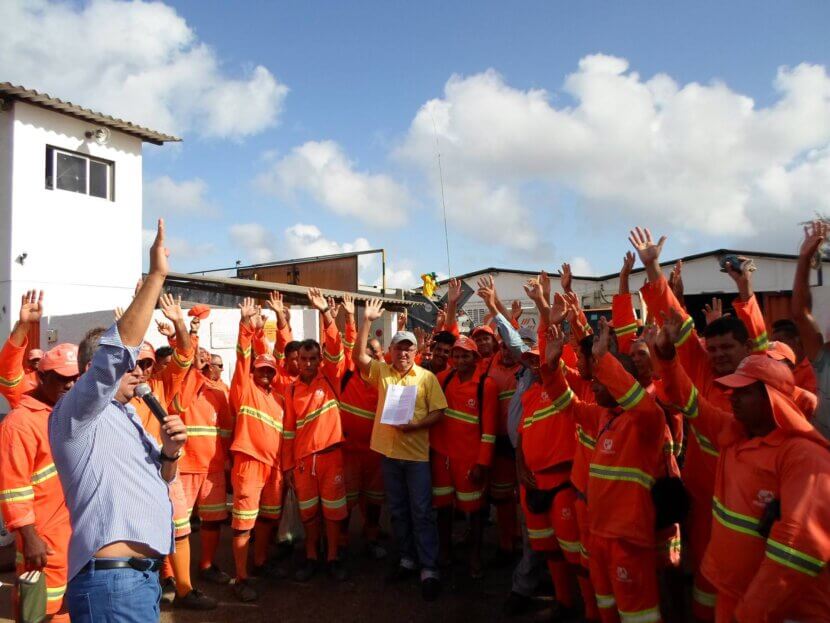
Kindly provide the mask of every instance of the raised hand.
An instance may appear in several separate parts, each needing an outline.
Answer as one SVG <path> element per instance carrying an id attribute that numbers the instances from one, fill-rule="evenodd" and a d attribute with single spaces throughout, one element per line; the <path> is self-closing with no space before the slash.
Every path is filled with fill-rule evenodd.
<path id="1" fill-rule="evenodd" d="M 418 352 L 422 352 L 425 350 L 426 342 L 427 335 L 423 328 L 419 327 L 414 327 L 413 332 L 417 341 Z"/>
<path id="2" fill-rule="evenodd" d="M 723 316 L 722 305 L 721 299 L 713 296 L 711 306 L 708 304 L 704 305 L 705 320 L 707 325 Z"/>
<path id="3" fill-rule="evenodd" d="M 748 300 L 753 294 L 752 283 L 752 274 L 756 268 L 754 262 L 750 259 L 744 256 L 739 256 L 740 266 L 734 266 L 731 262 L 727 261 L 724 266 L 726 273 L 735 281 L 739 294 L 739 298 L 744 301 Z"/>
<path id="4" fill-rule="evenodd" d="M 598 330 L 594 338 L 592 349 L 592 354 L 597 360 L 609 352 L 610 327 L 605 317 L 599 317 Z"/>
<path id="5" fill-rule="evenodd" d="M 383 314 L 382 300 L 375 298 L 368 300 L 364 306 L 363 317 L 365 322 L 372 322 L 380 318 Z"/>
<path id="6" fill-rule="evenodd" d="M 480 278 L 477 282 L 477 294 L 484 302 L 490 312 L 494 314 L 497 312 L 497 295 L 493 278 L 490 276 Z"/>
<path id="7" fill-rule="evenodd" d="M 21 296 L 21 306 L 19 314 L 19 322 L 22 324 L 35 323 L 39 321 L 43 314 L 43 291 L 30 290 Z"/>
<path id="8" fill-rule="evenodd" d="M 570 307 L 566 298 L 559 293 L 555 293 L 554 296 L 553 304 L 550 311 L 550 325 L 558 325 L 562 323 L 568 315 Z"/>
<path id="9" fill-rule="evenodd" d="M 327 301 L 318 288 L 308 288 L 307 295 L 310 305 L 319 311 L 324 311 L 328 306 Z"/>
<path id="10" fill-rule="evenodd" d="M 629 240 L 637 252 L 641 261 L 644 266 L 654 262 L 659 263 L 659 258 L 664 244 L 666 240 L 666 236 L 661 236 L 657 243 L 654 243 L 651 232 L 646 228 L 637 227 L 630 231 Z"/>
<path id="11" fill-rule="evenodd" d="M 545 356 L 546 362 L 552 367 L 556 367 L 562 354 L 565 340 L 565 334 L 561 327 L 556 324 L 552 324 L 548 329 Z"/>
<path id="12" fill-rule="evenodd" d="M 199 331 L 201 319 L 197 317 L 193 317 L 190 322 L 189 332 L 192 334 L 197 335 Z"/>
<path id="13" fill-rule="evenodd" d="M 669 276 L 668 281 L 669 285 L 678 301 L 683 301 L 684 293 L 684 286 L 682 278 L 682 260 L 678 260 L 675 264 Z"/>
<path id="14" fill-rule="evenodd" d="M 349 316 L 353 317 L 355 313 L 355 307 L 354 298 L 350 293 L 345 293 L 343 297 L 342 303 L 342 307 L 345 313 Z"/>
<path id="15" fill-rule="evenodd" d="M 172 324 L 166 323 L 162 321 L 156 320 L 156 324 L 158 332 L 162 335 L 169 338 L 175 336 L 175 330 Z"/>
<path id="16" fill-rule="evenodd" d="M 445 326 L 446 322 L 446 310 L 439 308 L 436 317 L 436 326 L 440 331 Z"/>
<path id="17" fill-rule="evenodd" d="M 827 239 L 830 226 L 826 222 L 819 220 L 815 220 L 811 224 L 804 227 L 804 232 L 805 236 L 800 249 L 799 255 L 808 257 L 812 259 L 817 253 L 822 245 Z"/>
<path id="18" fill-rule="evenodd" d="M 175 297 L 168 293 L 164 293 L 160 296 L 159 303 L 159 307 L 166 318 L 175 324 L 175 323 L 184 321 L 184 314 L 181 305 L 181 296 Z"/>
<path id="19" fill-rule="evenodd" d="M 684 320 L 681 314 L 676 309 L 672 308 L 667 312 L 669 313 L 660 311 L 663 318 L 663 324 L 662 331 L 665 335 L 672 345 L 676 343 L 680 336 Z"/>
<path id="20" fill-rule="evenodd" d="M 150 259 L 149 274 L 154 274 L 163 278 L 167 276 L 169 269 L 168 262 L 169 250 L 164 246 L 165 242 L 165 234 L 164 219 L 159 219 L 157 225 L 157 232 L 153 243 L 150 249 Z"/>
<path id="21" fill-rule="evenodd" d="M 283 296 L 280 292 L 272 291 L 269 295 L 267 304 L 269 308 L 273 310 L 277 315 L 283 315 L 285 312 L 285 308 L 283 300 Z"/>
<path id="22" fill-rule="evenodd" d="M 408 313 L 406 309 L 405 309 L 397 315 L 397 331 L 406 331 L 407 324 L 408 320 Z"/>
<path id="23" fill-rule="evenodd" d="M 267 318 L 262 309 L 261 306 L 257 305 L 257 313 L 251 319 L 251 323 L 253 328 L 257 333 L 264 329 L 267 319 Z"/>
<path id="24" fill-rule="evenodd" d="M 571 268 L 569 263 L 563 263 L 561 267 L 560 278 L 560 284 L 564 292 L 568 293 L 572 292 L 572 275 Z"/>
<path id="25" fill-rule="evenodd" d="M 529 298 L 535 302 L 544 301 L 544 297 L 542 287 L 537 278 L 530 278 L 523 287 L 523 288 Z"/>
<path id="26" fill-rule="evenodd" d="M 511 316 L 513 320 L 518 321 L 523 314 L 523 310 L 521 305 L 521 301 L 517 299 L 517 300 L 512 301 L 511 306 Z"/>
<path id="27" fill-rule="evenodd" d="M 448 283 L 448 302 L 452 303 L 456 303 L 460 300 L 462 293 L 462 282 L 455 278 L 451 278 Z"/>
<path id="28" fill-rule="evenodd" d="M 582 309 L 581 302 L 579 297 L 576 293 L 572 292 L 566 292 L 563 296 L 570 310 L 571 310 L 576 314 Z"/>
<path id="29" fill-rule="evenodd" d="M 114 309 L 114 318 L 116 323 L 120 320 L 124 313 L 124 309 L 122 307 L 118 306 Z"/>
<path id="30" fill-rule="evenodd" d="M 631 273 L 634 267 L 636 257 L 633 252 L 627 251 L 624 257 L 622 267 L 620 272 L 620 276 L 623 277 L 623 276 L 628 277 Z"/>
<path id="31" fill-rule="evenodd" d="M 253 298 L 249 297 L 245 297 L 242 303 L 239 304 L 241 319 L 242 322 L 253 328 L 253 323 L 252 319 L 260 312 Z"/>
<path id="32" fill-rule="evenodd" d="M 550 302 L 551 298 L 551 283 L 550 278 L 546 271 L 543 270 L 539 273 L 538 280 L 542 288 L 543 295 L 546 301 Z"/>

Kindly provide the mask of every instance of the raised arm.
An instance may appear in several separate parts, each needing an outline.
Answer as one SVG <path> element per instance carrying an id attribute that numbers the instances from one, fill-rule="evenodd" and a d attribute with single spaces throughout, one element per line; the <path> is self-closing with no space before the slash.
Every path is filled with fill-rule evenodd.
<path id="1" fill-rule="evenodd" d="M 726 273 L 735 281 L 738 291 L 738 297 L 733 303 L 737 317 L 746 325 L 755 352 L 763 352 L 767 350 L 768 340 L 764 318 L 754 294 L 752 278 L 755 267 L 753 262 L 747 258 L 741 257 L 741 266 L 733 266 L 727 261 L 726 266 Z"/>
<path id="2" fill-rule="evenodd" d="M 355 370 L 355 365 L 353 357 L 357 336 L 357 329 L 355 317 L 355 306 L 353 297 L 348 293 L 344 295 L 342 306 L 345 316 L 345 324 L 343 340 L 343 344 L 345 359 L 345 366 L 347 370 Z"/>
<path id="3" fill-rule="evenodd" d="M 825 344 L 822 331 L 812 314 L 812 299 L 809 283 L 810 272 L 813 259 L 819 251 L 826 240 L 830 226 L 822 221 L 815 221 L 809 226 L 804 228 L 805 237 L 800 250 L 795 273 L 791 303 L 791 308 L 793 320 L 797 326 L 807 356 L 810 361 L 814 361 L 819 355 Z"/>
<path id="4" fill-rule="evenodd" d="M 372 359 L 367 353 L 368 341 L 369 333 L 371 329 L 371 324 L 382 316 L 383 312 L 382 304 L 380 299 L 369 299 L 364 306 L 363 319 L 358 332 L 357 339 L 353 352 L 353 358 L 359 372 L 365 377 L 369 377 Z"/>
<path id="5" fill-rule="evenodd" d="M 448 283 L 447 301 L 445 326 L 448 331 L 458 334 L 457 305 L 460 299 L 462 291 L 461 281 L 452 277 Z"/>
<path id="6" fill-rule="evenodd" d="M 492 279 L 480 279 L 478 283 L 479 287 L 477 294 L 483 300 L 489 311 L 493 315 L 496 325 L 497 330 L 501 337 L 503 342 L 516 360 L 520 362 L 522 353 L 529 349 L 524 343 L 519 333 L 508 320 L 506 316 L 501 313 L 498 308 L 498 299 Z"/>
<path id="7" fill-rule="evenodd" d="M 253 319 L 258 313 L 258 308 L 252 298 L 246 297 L 240 305 L 240 320 L 236 354 L 236 360 L 231 381 L 229 399 L 232 411 L 236 412 L 240 406 L 242 398 L 249 388 L 251 381 L 251 374 L 252 338 L 254 334 Z"/>
<path id="8" fill-rule="evenodd" d="M 43 291 L 30 290 L 22 296 L 19 317 L 0 353 L 0 392 L 6 399 L 11 407 L 15 407 L 23 393 L 28 389 L 23 381 L 25 372 L 23 362 L 28 341 L 28 334 L 31 326 L 39 322 L 43 312 Z"/>
<path id="9" fill-rule="evenodd" d="M 193 338 L 185 322 L 185 317 L 181 305 L 181 297 L 176 298 L 166 293 L 159 298 L 159 307 L 166 318 L 173 324 L 176 337 L 176 342 L 171 364 L 166 367 L 162 377 L 166 396 L 169 400 L 178 393 L 187 372 L 191 366 L 194 356 Z"/>
<path id="10" fill-rule="evenodd" d="M 626 354 L 630 353 L 631 343 L 636 339 L 637 329 L 637 324 L 629 288 L 629 277 L 634 265 L 635 257 L 633 253 L 629 251 L 625 255 L 619 277 L 619 293 L 612 298 L 612 319 L 618 345 L 619 352 Z"/>

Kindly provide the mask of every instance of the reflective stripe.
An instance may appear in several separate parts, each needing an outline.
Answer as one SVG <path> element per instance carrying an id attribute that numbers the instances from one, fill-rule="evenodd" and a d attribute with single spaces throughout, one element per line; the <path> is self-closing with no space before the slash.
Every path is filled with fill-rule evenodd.
<path id="1" fill-rule="evenodd" d="M 232 430 L 230 429 L 219 429 L 219 436 L 222 438 L 230 438 L 232 435 Z"/>
<path id="2" fill-rule="evenodd" d="M 178 519 L 174 519 L 173 521 L 174 527 L 178 529 L 183 528 L 189 526 L 190 522 L 190 517 L 185 517 L 187 518 Z"/>
<path id="3" fill-rule="evenodd" d="M 349 342 L 344 338 L 342 339 L 343 345 L 346 349 L 353 349 L 355 345 L 355 343 L 353 342 Z"/>
<path id="4" fill-rule="evenodd" d="M 218 427 L 214 426 L 190 425 L 186 426 L 188 437 L 214 437 L 219 436 L 220 430 Z"/>
<path id="5" fill-rule="evenodd" d="M 650 490 L 656 480 L 654 478 L 641 470 L 634 468 L 600 465 L 591 463 L 589 466 L 589 476 L 607 480 L 615 480 L 636 483 Z"/>
<path id="6" fill-rule="evenodd" d="M 700 589 L 696 586 L 693 586 L 693 600 L 697 603 L 710 608 L 714 608 L 716 604 L 716 594 L 706 592 Z"/>
<path id="7" fill-rule="evenodd" d="M 635 612 L 627 612 L 619 611 L 621 623 L 656 623 L 660 621 L 660 612 L 658 607 L 648 609 Z"/>
<path id="8" fill-rule="evenodd" d="M 282 505 L 275 505 L 271 506 L 265 505 L 260 505 L 259 510 L 261 514 L 277 515 L 281 514 L 282 509 Z"/>
<path id="9" fill-rule="evenodd" d="M 442 496 L 449 495 L 453 494 L 455 490 L 451 485 L 447 487 L 432 487 L 432 496 Z"/>
<path id="10" fill-rule="evenodd" d="M 172 360 L 177 364 L 179 368 L 186 369 L 191 366 L 192 360 L 190 359 L 184 359 L 180 357 L 178 353 L 174 349 Z"/>
<path id="11" fill-rule="evenodd" d="M 298 505 L 301 510 L 306 510 L 312 508 L 317 505 L 319 501 L 319 497 L 316 496 L 308 500 L 298 500 Z"/>
<path id="12" fill-rule="evenodd" d="M 498 394 L 498 399 L 501 401 L 506 400 L 510 400 L 515 394 L 515 389 L 510 389 L 512 390 L 507 390 L 503 391 Z"/>
<path id="13" fill-rule="evenodd" d="M 55 464 L 51 463 L 45 467 L 33 473 L 31 480 L 32 484 L 35 485 L 39 484 L 53 477 L 57 476 L 57 470 Z"/>
<path id="14" fill-rule="evenodd" d="M 344 411 L 353 415 L 373 421 L 375 418 L 375 412 L 370 411 L 362 409 L 358 407 L 345 402 L 340 401 L 340 407 L 341 411 Z"/>
<path id="15" fill-rule="evenodd" d="M 615 599 L 613 595 L 602 595 L 598 593 L 595 595 L 598 607 L 606 609 L 616 607 L 616 603 Z"/>
<path id="16" fill-rule="evenodd" d="M 331 355 L 327 350 L 323 350 L 323 357 L 331 362 L 336 363 L 340 362 L 345 357 L 342 350 L 335 355 Z"/>
<path id="17" fill-rule="evenodd" d="M 340 508 L 346 505 L 346 497 L 342 497 L 334 500 L 328 500 L 322 497 L 321 500 L 323 507 L 331 509 L 335 509 Z"/>
<path id="18" fill-rule="evenodd" d="M 691 425 L 690 428 L 700 447 L 703 452 L 715 457 L 719 457 L 719 452 L 712 442 L 698 431 L 695 426 Z"/>
<path id="19" fill-rule="evenodd" d="M 490 489 L 503 490 L 511 490 L 515 487 L 514 483 L 510 482 L 501 483 L 497 482 L 490 482 Z"/>
<path id="20" fill-rule="evenodd" d="M 282 423 L 276 420 L 267 413 L 248 406 L 241 406 L 239 409 L 239 415 L 245 415 L 251 417 L 276 430 L 279 432 L 283 432 L 283 427 Z"/>
<path id="21" fill-rule="evenodd" d="M 636 333 L 638 326 L 636 322 L 614 329 L 614 331 L 617 336 L 621 336 L 626 335 L 632 333 Z"/>
<path id="22" fill-rule="evenodd" d="M 322 413 L 338 406 L 338 402 L 335 400 L 329 400 L 320 407 L 310 412 L 302 418 L 297 419 L 297 430 L 301 429 L 307 424 L 319 417 Z"/>
<path id="23" fill-rule="evenodd" d="M 529 539 L 542 539 L 549 538 L 554 536 L 554 532 L 553 528 L 537 529 L 533 529 L 527 528 Z"/>
<path id="24" fill-rule="evenodd" d="M 226 510 L 226 506 L 225 502 L 220 504 L 206 505 L 199 505 L 198 510 L 202 512 L 218 512 Z"/>
<path id="25" fill-rule="evenodd" d="M 769 343 L 768 336 L 765 330 L 761 334 L 754 338 L 752 338 L 753 346 L 753 350 L 757 352 L 767 350 Z"/>
<path id="26" fill-rule="evenodd" d="M 65 594 L 67 586 L 63 585 L 64 586 L 52 587 L 47 587 L 46 590 L 47 601 L 55 601 L 61 599 Z"/>
<path id="27" fill-rule="evenodd" d="M 244 358 L 250 358 L 251 352 L 251 348 L 249 345 L 248 347 L 244 349 L 238 344 L 236 349 L 238 354 L 239 354 Z"/>
<path id="28" fill-rule="evenodd" d="M 578 441 L 589 449 L 594 450 L 596 445 L 596 440 L 585 432 L 583 428 L 578 424 L 576 425 L 577 439 Z"/>
<path id="29" fill-rule="evenodd" d="M 359 492 L 347 492 L 347 500 L 355 500 L 359 498 Z"/>
<path id="30" fill-rule="evenodd" d="M 284 431 L 283 434 L 283 438 L 287 440 L 291 440 L 295 439 L 295 432 L 293 431 Z"/>
<path id="31" fill-rule="evenodd" d="M 574 553 L 580 553 L 580 543 L 577 541 L 566 541 L 557 537 L 557 540 L 559 544 L 561 549 L 567 552 Z"/>
<path id="32" fill-rule="evenodd" d="M 691 336 L 694 325 L 693 319 L 689 315 L 684 321 L 681 327 L 678 338 L 675 342 L 675 346 L 678 347 L 682 346 L 688 339 Z"/>
<path id="33" fill-rule="evenodd" d="M 766 553 L 767 557 L 783 565 L 812 577 L 816 576 L 824 569 L 826 562 L 820 560 L 774 540 L 770 538 L 767 540 Z"/>
<path id="34" fill-rule="evenodd" d="M 494 444 L 496 440 L 496 436 L 495 435 L 487 434 L 482 434 L 481 437 L 481 442 L 486 443 L 492 443 Z"/>
<path id="35" fill-rule="evenodd" d="M 679 408 L 685 417 L 693 419 L 699 416 L 698 404 L 698 391 L 696 387 L 692 386 L 692 390 L 685 406 Z"/>
<path id="36" fill-rule="evenodd" d="M 676 552 L 681 551 L 681 544 L 682 542 L 680 536 L 674 536 L 665 540 L 661 545 L 661 550 L 669 552 Z"/>
<path id="37" fill-rule="evenodd" d="M 456 491 L 456 496 L 459 501 L 466 502 L 473 501 L 481 499 L 482 495 L 482 491 L 470 492 L 464 492 Z"/>
<path id="38" fill-rule="evenodd" d="M 14 387 L 20 383 L 24 377 L 24 373 L 21 373 L 20 375 L 14 378 L 8 378 L 0 376 L 0 386 L 9 387 L 9 388 Z"/>
<path id="39" fill-rule="evenodd" d="M 259 509 L 251 510 L 245 510 L 233 508 L 232 511 L 232 517 L 239 519 L 255 519 L 259 513 Z"/>
<path id="40" fill-rule="evenodd" d="M 14 502 L 20 502 L 34 499 L 34 489 L 30 486 L 25 486 L 25 487 L 3 490 L 0 491 L 0 502 L 5 502 L 9 503 Z"/>
<path id="41" fill-rule="evenodd" d="M 524 420 L 524 427 L 526 428 L 536 423 L 564 410 L 570 403 L 573 399 L 574 395 L 572 390 L 569 388 L 550 405 L 542 409 L 536 411 Z"/>
<path id="42" fill-rule="evenodd" d="M 478 417 L 479 416 L 448 408 L 445 408 L 444 411 L 445 416 L 467 423 L 478 424 Z"/>
<path id="43" fill-rule="evenodd" d="M 755 537 L 762 538 L 760 532 L 760 523 L 758 519 L 729 510 L 719 501 L 717 497 L 713 497 L 713 515 L 715 519 L 725 527 L 735 531 Z"/>
<path id="44" fill-rule="evenodd" d="M 631 388 L 622 396 L 616 399 L 619 406 L 625 410 L 630 410 L 637 406 L 641 400 L 642 400 L 646 393 L 644 389 L 639 383 L 635 381 Z"/>
<path id="45" fill-rule="evenodd" d="M 369 499 L 375 501 L 381 502 L 385 500 L 385 493 L 381 491 L 363 491 L 364 495 Z"/>

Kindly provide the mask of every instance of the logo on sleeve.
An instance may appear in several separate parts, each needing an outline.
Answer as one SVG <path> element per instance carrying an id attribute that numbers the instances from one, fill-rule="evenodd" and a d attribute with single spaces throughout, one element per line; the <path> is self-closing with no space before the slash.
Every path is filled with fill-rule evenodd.
<path id="1" fill-rule="evenodd" d="M 764 508 L 771 502 L 774 500 L 774 494 L 771 490 L 762 489 L 757 492 L 756 499 L 753 503 L 754 505 L 759 507 Z"/>

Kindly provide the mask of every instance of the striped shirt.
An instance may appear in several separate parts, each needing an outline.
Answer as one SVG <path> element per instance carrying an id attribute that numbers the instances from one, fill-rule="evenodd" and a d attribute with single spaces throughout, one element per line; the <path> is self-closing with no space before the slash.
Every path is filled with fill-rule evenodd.
<path id="1" fill-rule="evenodd" d="M 172 509 L 167 484 L 161 476 L 160 450 L 156 441 L 146 433 L 133 407 L 116 402 L 115 395 L 124 374 L 135 367 L 139 347 L 127 347 L 122 344 L 116 324 L 103 335 L 89 368 L 55 406 L 49 421 L 49 437 L 55 462 L 65 495 L 73 531 L 69 546 L 68 579 L 72 579 L 87 562 L 104 546 L 119 541 L 129 541 L 144 544 L 160 554 L 170 554 L 173 546 Z"/>
<path id="2" fill-rule="evenodd" d="M 517 386 L 508 408 L 508 435 L 514 448 L 517 448 L 519 426 L 523 418 L 523 409 L 522 396 L 537 378 L 536 374 L 523 363 L 522 354 L 531 348 L 524 342 L 519 333 L 500 312 L 495 318 L 496 325 L 503 342 L 507 347 L 514 359 L 522 364 L 523 368 L 517 375 Z"/>

